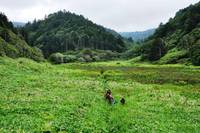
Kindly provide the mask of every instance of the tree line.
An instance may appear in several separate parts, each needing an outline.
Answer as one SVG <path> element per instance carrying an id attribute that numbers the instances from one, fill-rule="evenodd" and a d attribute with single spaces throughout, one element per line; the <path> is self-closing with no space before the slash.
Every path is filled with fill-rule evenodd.
<path id="1" fill-rule="evenodd" d="M 71 50 L 80 50 L 85 48 L 105 50 L 110 50 L 114 51 L 121 52 L 125 50 L 125 45 L 123 41 L 123 39 L 120 35 L 116 36 L 109 32 L 103 27 L 92 22 L 85 18 L 81 15 L 76 15 L 76 14 L 64 11 L 59 11 L 59 12 L 46 16 L 44 20 L 37 20 L 39 21 L 34 20 L 32 23 L 28 23 L 25 27 L 20 29 L 20 30 L 23 35 L 25 39 L 30 45 L 39 47 L 43 52 L 45 56 L 46 57 L 47 57 L 53 53 L 58 52 L 65 52 Z"/>

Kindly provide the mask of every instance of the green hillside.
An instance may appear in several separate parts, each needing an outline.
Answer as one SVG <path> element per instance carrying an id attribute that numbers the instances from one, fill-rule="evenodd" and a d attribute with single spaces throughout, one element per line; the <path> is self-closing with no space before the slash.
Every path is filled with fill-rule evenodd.
<path id="1" fill-rule="evenodd" d="M 104 28 L 104 27 L 97 25 L 80 15 L 77 15 L 69 12 L 63 11 L 59 11 L 59 12 L 52 14 L 48 15 L 44 20 L 35 21 L 32 23 L 28 23 L 25 27 L 25 31 L 28 32 L 28 37 L 27 41 L 33 46 L 36 46 L 42 50 L 46 58 L 47 57 L 53 53 L 60 52 L 62 53 L 71 50 L 78 50 L 86 48 L 95 49 L 106 50 L 110 50 L 114 51 L 121 52 L 125 49 L 125 46 L 120 35 L 116 36 L 115 36 Z"/>
<path id="2" fill-rule="evenodd" d="M 142 56 L 146 59 L 153 61 L 158 60 L 165 55 L 169 57 L 168 53 L 169 54 L 174 54 L 173 59 L 169 58 L 167 58 L 171 60 L 166 60 L 163 62 L 168 63 L 177 63 L 183 61 L 191 62 L 195 65 L 200 65 L 200 2 L 198 3 L 190 6 L 177 12 L 175 17 L 170 19 L 165 25 L 161 23 L 159 27 L 155 32 L 155 34 L 150 37 L 146 43 L 142 48 Z M 180 56 L 179 57 L 180 50 L 181 51 L 186 54 Z M 152 57 L 151 54 L 156 55 L 156 57 Z M 179 52 L 176 56 L 176 51 Z M 159 52 L 163 53 L 164 54 L 159 54 Z M 161 41 L 156 41 L 156 40 L 160 40 Z M 166 57 L 163 58 L 167 59 Z"/>
<path id="3" fill-rule="evenodd" d="M 0 56 L 7 56 L 13 58 L 21 57 L 25 57 L 33 59 L 37 61 L 39 61 L 43 60 L 43 56 L 41 52 L 38 48 L 33 48 L 28 45 L 18 34 L 17 30 L 13 27 L 12 23 L 8 21 L 7 17 L 3 14 L 1 12 L 0 17 Z"/>

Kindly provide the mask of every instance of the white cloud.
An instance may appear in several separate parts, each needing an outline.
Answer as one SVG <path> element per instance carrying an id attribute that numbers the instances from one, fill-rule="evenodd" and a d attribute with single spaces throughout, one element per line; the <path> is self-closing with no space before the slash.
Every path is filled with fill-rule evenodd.
<path id="1" fill-rule="evenodd" d="M 0 11 L 4 12 L 12 21 L 20 21 L 24 22 L 31 21 L 35 18 L 40 19 L 44 18 L 45 14 L 53 13 L 59 10 L 65 9 L 68 11 L 74 12 L 78 14 L 81 14 L 98 24 L 100 24 L 118 31 L 128 31 L 143 30 L 154 27 L 158 26 L 160 22 L 166 22 L 169 18 L 174 16 L 176 12 L 180 9 L 188 6 L 199 1 L 200 0 L 138 0 L 79 0 L 17 0 L 19 1 L 13 0 L 0 0 Z"/>

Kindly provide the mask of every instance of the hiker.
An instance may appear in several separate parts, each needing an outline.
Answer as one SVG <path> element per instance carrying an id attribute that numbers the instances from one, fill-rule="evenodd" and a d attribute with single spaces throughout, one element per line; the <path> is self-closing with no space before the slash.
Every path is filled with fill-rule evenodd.
<path id="1" fill-rule="evenodd" d="M 113 97 L 112 94 L 111 90 L 110 89 L 106 91 L 105 98 L 110 104 L 114 104 L 115 102 Z"/>
<path id="2" fill-rule="evenodd" d="M 125 98 L 121 98 L 121 99 L 120 101 L 123 106 L 125 103 Z"/>

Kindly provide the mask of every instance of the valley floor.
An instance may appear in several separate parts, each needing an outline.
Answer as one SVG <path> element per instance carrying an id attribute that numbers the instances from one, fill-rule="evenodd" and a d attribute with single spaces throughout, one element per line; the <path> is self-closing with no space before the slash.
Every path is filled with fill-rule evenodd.
<path id="1" fill-rule="evenodd" d="M 0 58 L 0 132 L 63 132 L 76 133 L 80 132 L 97 133 L 103 132 L 108 133 L 130 133 L 137 132 L 152 133 L 165 132 L 196 133 L 200 131 L 200 67 L 177 65 L 161 65 L 139 64 L 129 61 L 120 61 L 104 62 L 84 64 L 77 63 L 60 65 L 52 65 L 48 63 L 37 63 L 27 59 L 19 59 L 15 60 L 7 58 Z M 111 89 L 114 97 L 117 102 L 115 105 L 109 105 L 104 99 L 105 89 Z M 121 97 L 125 97 L 126 101 L 126 105 L 121 105 L 119 101 Z"/>

